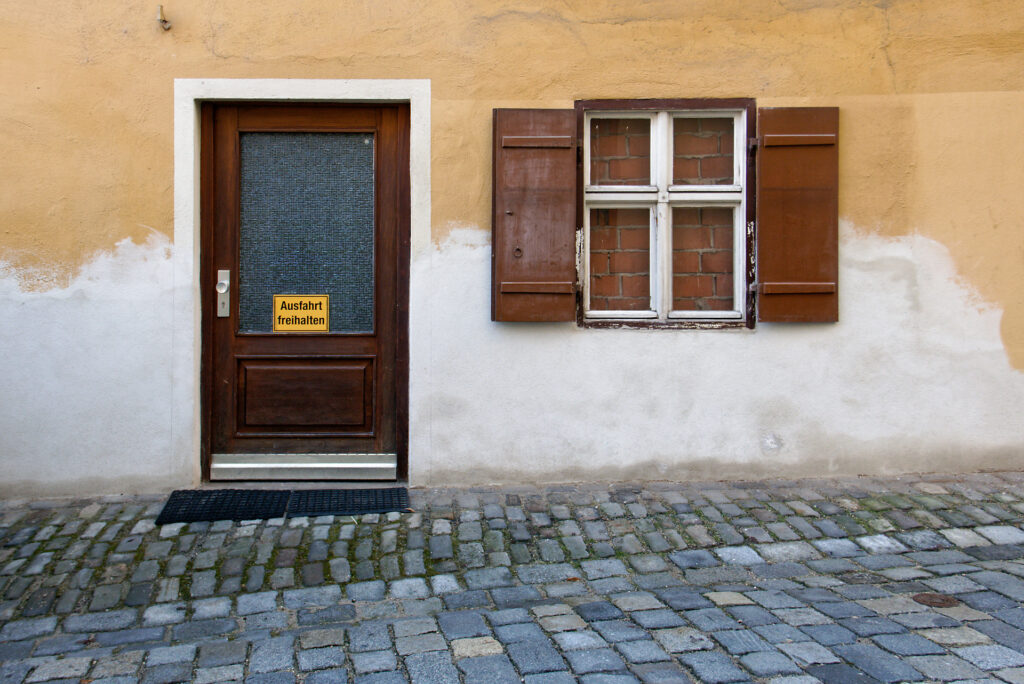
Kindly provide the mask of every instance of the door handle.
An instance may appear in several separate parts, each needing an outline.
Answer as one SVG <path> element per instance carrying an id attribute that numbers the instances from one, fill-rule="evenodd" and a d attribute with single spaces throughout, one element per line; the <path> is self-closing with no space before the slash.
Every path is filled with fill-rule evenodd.
<path id="1" fill-rule="evenodd" d="M 218 270 L 217 275 L 218 280 L 215 286 L 215 290 L 217 293 L 217 317 L 230 317 L 230 270 Z"/>

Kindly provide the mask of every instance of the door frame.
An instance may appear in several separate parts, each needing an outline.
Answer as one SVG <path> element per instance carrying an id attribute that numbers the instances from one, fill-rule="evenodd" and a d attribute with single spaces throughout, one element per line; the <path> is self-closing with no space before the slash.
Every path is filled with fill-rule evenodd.
<path id="1" fill-rule="evenodd" d="M 203 357 L 200 223 L 203 206 L 210 193 L 201 193 L 202 129 L 200 118 L 201 103 L 205 101 L 365 104 L 408 103 L 410 119 L 409 127 L 408 232 L 399 240 L 407 245 L 400 257 L 399 268 L 407 274 L 400 281 L 400 299 L 404 300 L 405 340 L 399 340 L 401 363 L 406 369 L 399 381 L 398 394 L 409 402 L 399 407 L 400 445 L 398 460 L 398 479 L 408 480 L 413 439 L 409 369 L 415 367 L 409 311 L 410 273 L 413 255 L 426 251 L 430 245 L 430 81 L 425 79 L 391 80 L 233 79 L 175 79 L 174 102 L 174 262 L 172 396 L 171 417 L 174 454 L 184 469 L 191 469 L 194 484 L 208 479 L 208 455 L 204 453 L 202 361 Z"/>
<path id="2" fill-rule="evenodd" d="M 217 148 L 246 130 L 364 130 L 372 125 L 378 136 L 374 151 L 374 323 L 373 328 L 374 350 L 372 392 L 372 446 L 350 456 L 360 462 L 394 452 L 392 473 L 382 473 L 383 462 L 370 469 L 333 470 L 348 460 L 343 450 L 321 468 L 309 469 L 304 456 L 321 455 L 323 451 L 294 452 L 287 446 L 266 455 L 277 463 L 303 463 L 301 475 L 294 465 L 291 476 L 269 474 L 271 465 L 257 471 L 271 479 L 321 479 L 328 468 L 341 479 L 372 480 L 400 478 L 407 449 L 408 304 L 409 240 L 408 213 L 408 105 L 404 103 L 262 103 L 221 101 L 201 106 L 201 211 L 200 280 L 203 314 L 201 327 L 203 340 L 201 385 L 202 429 L 201 459 L 204 480 L 214 480 L 215 453 L 226 449 L 213 447 L 225 426 L 217 418 L 225 400 L 234 406 L 219 419 L 237 421 L 241 387 L 233 366 L 246 357 L 233 348 L 228 365 L 219 365 L 216 328 L 223 335 L 225 322 L 216 319 L 215 268 L 227 265 L 235 272 L 233 310 L 238 306 L 241 269 L 237 254 L 240 225 L 239 188 L 233 186 L 241 181 L 240 138 L 231 148 Z M 340 353 L 336 345 L 351 345 L 351 338 L 315 335 L 290 339 L 242 336 L 238 343 L 264 350 L 253 357 L 266 355 L 268 346 L 290 344 L 279 356 L 302 356 L 298 349 L 333 349 L 333 355 Z M 268 437 L 233 435 L 251 448 L 246 457 L 254 457 Z M 225 373 L 232 378 L 232 391 L 215 401 L 216 388 Z M 222 232 L 223 215 L 231 216 L 233 238 Z M 265 479 L 221 472 L 217 479 Z M 332 441 L 332 436 L 295 437 L 302 441 Z M 384 450 L 379 440 L 394 436 L 393 444 Z M 218 107 L 227 107 L 227 118 L 217 119 Z M 216 252 L 233 243 L 232 254 Z M 224 125 L 227 138 L 216 130 L 218 125 Z M 228 456 L 235 455 L 235 446 L 226 448 Z M 354 438 L 365 444 L 365 434 Z M 236 323 L 233 314 L 226 325 Z"/>

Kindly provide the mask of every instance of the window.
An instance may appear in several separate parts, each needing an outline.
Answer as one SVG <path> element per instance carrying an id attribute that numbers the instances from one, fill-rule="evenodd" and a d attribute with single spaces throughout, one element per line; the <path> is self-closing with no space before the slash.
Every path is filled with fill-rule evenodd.
<path id="1" fill-rule="evenodd" d="M 838 108 L 814 107 L 756 109 L 752 99 L 722 100 L 598 100 L 577 102 L 575 109 L 494 109 L 493 150 L 492 319 L 496 321 L 574 321 L 586 327 L 752 327 L 755 322 L 835 322 L 838 318 Z"/>
<path id="2" fill-rule="evenodd" d="M 583 102 L 577 106 L 583 115 L 582 165 L 583 215 L 580 283 L 582 312 L 585 320 L 646 321 L 648 325 L 697 321 L 742 322 L 746 316 L 747 246 L 746 230 L 748 169 L 746 145 L 749 101 L 679 102 L 689 107 L 649 109 L 642 102 L 629 109 L 615 109 L 621 103 Z"/>

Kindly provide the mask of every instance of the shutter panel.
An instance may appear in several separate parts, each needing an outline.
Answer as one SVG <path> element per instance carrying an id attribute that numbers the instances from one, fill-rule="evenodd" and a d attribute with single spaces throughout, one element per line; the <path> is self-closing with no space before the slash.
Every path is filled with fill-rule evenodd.
<path id="1" fill-rule="evenodd" d="M 758 114 L 757 187 L 756 191 L 757 223 L 758 320 L 778 322 L 836 322 L 838 316 L 838 108 L 764 108 Z"/>
<path id="2" fill-rule="evenodd" d="M 576 119 L 574 110 L 530 109 L 494 109 L 493 139 L 492 296 L 492 321 L 576 321 L 575 281 L 576 277 L 575 251 L 577 178 L 575 133 Z"/>

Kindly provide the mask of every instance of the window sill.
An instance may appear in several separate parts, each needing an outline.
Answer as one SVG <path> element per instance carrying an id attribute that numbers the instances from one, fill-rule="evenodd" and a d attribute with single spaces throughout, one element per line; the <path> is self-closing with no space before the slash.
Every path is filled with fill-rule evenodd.
<path id="1" fill-rule="evenodd" d="M 656 320 L 648 319 L 627 319 L 585 318 L 580 317 L 577 322 L 580 328 L 617 329 L 627 328 L 632 329 L 691 330 L 714 329 L 736 329 L 753 328 L 753 321 L 710 319 L 699 320 L 691 319 L 660 319 Z"/>

